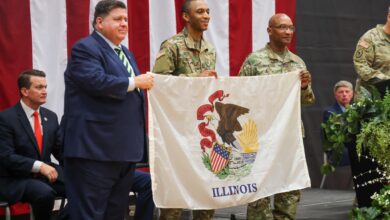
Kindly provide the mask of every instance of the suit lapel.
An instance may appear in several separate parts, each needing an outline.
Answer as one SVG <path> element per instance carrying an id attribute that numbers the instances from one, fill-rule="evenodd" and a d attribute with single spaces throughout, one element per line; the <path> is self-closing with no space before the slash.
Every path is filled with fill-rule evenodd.
<path id="1" fill-rule="evenodd" d="M 47 144 L 48 130 L 48 119 L 47 119 L 45 110 L 41 107 L 40 112 L 41 121 L 43 133 L 42 140 L 42 157 L 43 159 L 45 154 L 46 156 L 47 146 L 46 148 Z"/>
<path id="2" fill-rule="evenodd" d="M 119 58 L 119 57 L 116 53 L 110 46 L 98 33 L 94 32 L 93 31 L 92 36 L 103 48 L 110 57 L 114 60 L 118 67 L 119 65 L 122 70 L 122 73 L 125 74 L 126 77 L 129 77 L 129 74 L 127 70 L 122 62 Z M 124 46 L 122 44 L 122 50 L 130 63 L 133 69 L 135 76 L 141 75 L 135 61 Z M 141 90 L 138 92 L 137 93 L 142 97 L 140 98 L 144 99 L 143 91 Z"/>
<path id="3" fill-rule="evenodd" d="M 124 48 L 124 46 L 121 47 L 124 49 L 122 49 L 127 58 L 131 65 L 133 69 L 135 76 L 137 76 L 141 74 L 135 61 L 133 58 L 133 57 L 130 53 L 130 52 L 126 51 L 128 50 Z M 141 90 L 140 88 L 139 92 L 137 92 L 142 98 L 143 100 L 144 98 L 144 96 L 142 88 Z"/>
<path id="4" fill-rule="evenodd" d="M 126 49 L 125 50 L 123 46 L 121 47 L 124 49 L 122 49 L 124 52 L 131 65 L 136 76 L 140 75 L 140 73 L 135 61 L 133 58 Z"/>
<path id="5" fill-rule="evenodd" d="M 117 54 L 110 46 L 98 33 L 94 32 L 93 31 L 92 37 L 93 35 L 93 38 L 97 40 L 97 41 L 102 47 L 105 51 L 105 53 L 109 55 L 114 62 L 118 65 L 115 65 L 119 67 L 122 69 L 121 73 L 125 76 L 129 77 L 129 74 L 127 70 Z"/>
<path id="6" fill-rule="evenodd" d="M 337 115 L 338 114 L 344 113 L 343 112 L 339 104 L 336 102 L 334 105 Z"/>
<path id="7" fill-rule="evenodd" d="M 15 106 L 17 112 L 19 121 L 22 125 L 29 137 L 38 155 L 40 156 L 40 155 L 37 142 L 30 123 L 20 103 L 19 103 Z"/>

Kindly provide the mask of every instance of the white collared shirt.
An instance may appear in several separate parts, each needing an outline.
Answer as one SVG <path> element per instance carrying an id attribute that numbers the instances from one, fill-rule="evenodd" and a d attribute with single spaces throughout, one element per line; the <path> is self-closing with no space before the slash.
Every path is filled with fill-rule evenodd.
<path id="1" fill-rule="evenodd" d="M 35 133 L 34 122 L 34 112 L 36 111 L 32 109 L 24 103 L 23 100 L 20 100 L 21 105 L 26 115 L 32 129 L 33 133 Z M 32 168 L 32 172 L 35 173 L 39 173 L 40 168 L 43 163 L 42 161 L 36 160 L 35 160 Z M 37 109 L 39 110 L 36 110 L 38 113 L 38 117 L 42 135 L 43 135 L 43 130 L 41 118 L 40 113 L 40 108 Z"/>
<path id="2" fill-rule="evenodd" d="M 31 127 L 33 131 L 34 134 L 35 132 L 34 121 L 34 117 L 33 113 L 36 111 L 28 107 L 22 100 L 20 101 L 22 108 L 26 114 L 27 117 L 30 123 Z M 35 110 L 38 112 L 39 125 L 40 124 L 42 134 L 43 136 L 43 131 L 42 122 L 40 114 L 40 108 L 37 109 L 39 110 Z"/>
<path id="3" fill-rule="evenodd" d="M 342 111 L 343 112 L 344 112 L 346 111 L 346 107 L 337 102 L 337 103 Z"/>
<path id="4" fill-rule="evenodd" d="M 101 33 L 99 31 L 95 30 L 97 34 L 103 38 L 105 40 L 115 53 L 116 54 L 118 53 L 115 50 L 115 48 L 119 48 L 118 47 L 122 49 L 122 47 L 119 43 L 119 45 L 116 45 L 113 43 L 108 39 Z M 130 92 L 128 91 L 132 91 L 136 88 L 135 87 L 134 77 L 128 77 L 129 81 L 129 83 L 127 91 Z"/>

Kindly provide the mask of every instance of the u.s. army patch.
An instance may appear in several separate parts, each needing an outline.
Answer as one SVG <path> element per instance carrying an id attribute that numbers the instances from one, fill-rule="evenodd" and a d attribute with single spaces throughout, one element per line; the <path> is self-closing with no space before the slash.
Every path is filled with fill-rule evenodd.
<path id="1" fill-rule="evenodd" d="M 357 58 L 361 58 L 363 54 L 363 49 L 362 48 L 358 48 L 356 51 L 355 56 Z"/>

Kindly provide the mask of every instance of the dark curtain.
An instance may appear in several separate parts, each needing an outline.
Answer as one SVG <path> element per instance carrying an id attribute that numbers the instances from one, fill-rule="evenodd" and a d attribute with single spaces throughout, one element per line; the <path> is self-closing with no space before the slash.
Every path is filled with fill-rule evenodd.
<path id="1" fill-rule="evenodd" d="M 303 112 L 302 116 L 306 130 L 305 147 L 306 156 L 313 187 L 319 187 L 322 176 L 320 172 L 320 167 L 323 161 L 323 153 L 320 135 L 320 125 L 322 121 L 322 112 L 326 106 L 334 104 L 333 85 L 340 80 L 347 80 L 354 84 L 357 76 L 353 67 L 352 57 L 357 43 L 359 39 L 365 32 L 379 24 L 384 24 L 386 21 L 387 14 L 390 1 L 385 0 L 298 0 L 296 1 L 297 53 L 306 63 L 308 68 L 312 75 L 313 85 L 313 89 L 316 96 L 316 103 L 308 107 L 303 107 Z M 343 173 L 337 177 L 326 180 L 333 186 L 330 188 L 343 188 L 337 185 L 338 178 L 344 178 Z"/>

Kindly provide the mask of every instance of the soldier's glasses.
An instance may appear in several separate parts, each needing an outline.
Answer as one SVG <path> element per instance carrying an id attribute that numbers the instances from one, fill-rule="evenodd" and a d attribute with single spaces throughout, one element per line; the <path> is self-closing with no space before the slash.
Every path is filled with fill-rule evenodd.
<path id="1" fill-rule="evenodd" d="M 281 25 L 277 26 L 271 26 L 271 27 L 278 29 L 282 31 L 286 31 L 288 30 L 292 32 L 295 32 L 296 30 L 297 29 L 293 26 Z"/>

